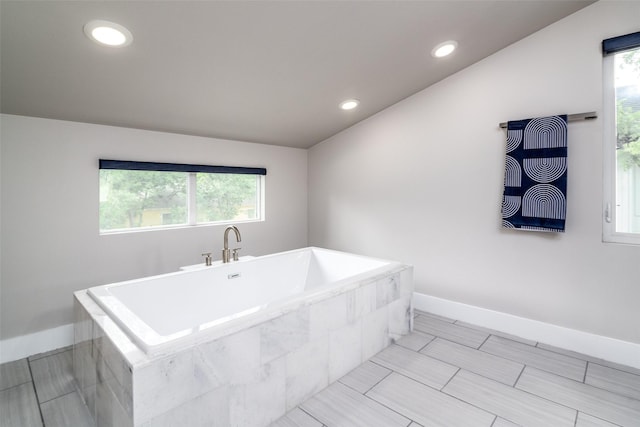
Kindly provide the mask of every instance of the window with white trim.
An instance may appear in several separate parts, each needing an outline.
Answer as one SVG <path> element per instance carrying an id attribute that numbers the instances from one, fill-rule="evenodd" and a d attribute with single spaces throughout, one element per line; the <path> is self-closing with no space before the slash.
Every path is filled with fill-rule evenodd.
<path id="1" fill-rule="evenodd" d="M 604 81 L 604 165 L 604 214 L 603 241 L 610 242 L 640 244 L 640 32 L 610 39 L 603 40 L 604 67 L 603 71 Z"/>
<path id="2" fill-rule="evenodd" d="M 100 169 L 100 233 L 107 233 L 234 222 L 260 221 L 264 219 L 264 181 L 266 169 L 256 168 L 180 164 L 106 160 L 99 161 Z"/>

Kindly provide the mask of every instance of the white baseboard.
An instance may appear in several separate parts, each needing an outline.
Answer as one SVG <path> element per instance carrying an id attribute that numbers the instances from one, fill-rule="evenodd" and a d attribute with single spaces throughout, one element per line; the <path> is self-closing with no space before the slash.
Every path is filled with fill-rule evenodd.
<path id="1" fill-rule="evenodd" d="M 418 293 L 413 294 L 413 305 L 416 309 L 455 319 L 558 347 L 624 365 L 640 369 L 640 344 L 633 343 L 580 331 L 517 316 Z"/>
<path id="2" fill-rule="evenodd" d="M 68 324 L 30 334 L 11 338 L 0 341 L 0 364 L 16 360 L 36 354 L 64 347 L 73 344 L 74 328 L 74 324 Z"/>

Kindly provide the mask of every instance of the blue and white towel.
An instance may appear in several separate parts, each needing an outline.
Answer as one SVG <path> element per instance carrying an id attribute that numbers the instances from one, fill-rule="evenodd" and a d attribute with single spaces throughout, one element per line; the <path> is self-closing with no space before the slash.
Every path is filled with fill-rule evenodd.
<path id="1" fill-rule="evenodd" d="M 527 230 L 551 232 L 564 232 L 566 215 L 567 168 L 567 115 L 509 121 L 507 128 L 506 161 L 502 210 L 503 227 Z"/>

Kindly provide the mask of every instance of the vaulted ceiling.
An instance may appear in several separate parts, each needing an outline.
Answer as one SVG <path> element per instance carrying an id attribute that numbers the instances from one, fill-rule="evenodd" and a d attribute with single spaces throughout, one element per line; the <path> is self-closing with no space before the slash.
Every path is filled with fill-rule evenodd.
<path id="1" fill-rule="evenodd" d="M 1 1 L 0 48 L 1 111 L 5 113 L 94 123 L 307 148 L 584 7 L 594 1 L 563 0 L 457 1 L 20 1 Z M 95 44 L 84 35 L 83 26 L 92 19 L 112 21 L 127 27 L 134 36 L 131 46 L 112 48 Z M 449 57 L 437 59 L 429 54 L 434 46 L 446 40 L 456 40 L 459 48 Z M 346 98 L 359 98 L 361 105 L 353 111 L 341 111 L 337 105 Z"/>

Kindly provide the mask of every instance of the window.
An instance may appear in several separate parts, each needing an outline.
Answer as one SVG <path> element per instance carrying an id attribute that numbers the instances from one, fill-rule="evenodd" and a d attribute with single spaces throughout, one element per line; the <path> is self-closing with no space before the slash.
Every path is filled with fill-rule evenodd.
<path id="1" fill-rule="evenodd" d="M 605 174 L 604 240 L 609 242 L 630 243 L 640 244 L 640 32 L 614 38 L 603 41 L 604 65 L 604 96 L 605 164 L 604 168 Z"/>
<path id="2" fill-rule="evenodd" d="M 266 169 L 218 166 L 139 162 L 108 160 L 100 160 L 100 232 L 103 233 L 227 222 L 256 221 L 263 219 L 263 192 Z"/>

